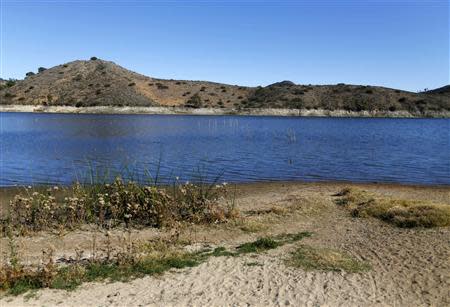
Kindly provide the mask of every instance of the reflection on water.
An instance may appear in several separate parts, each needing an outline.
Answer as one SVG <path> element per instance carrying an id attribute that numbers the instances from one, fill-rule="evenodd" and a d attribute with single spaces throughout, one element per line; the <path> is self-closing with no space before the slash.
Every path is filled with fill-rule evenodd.
<path id="1" fill-rule="evenodd" d="M 1 168 L 0 185 L 61 183 L 65 184 L 78 180 L 84 181 L 89 170 L 93 169 L 109 176 L 119 173 L 126 177 L 144 178 L 147 169 L 154 176 L 158 168 L 160 177 L 170 181 L 176 176 L 184 180 L 192 180 L 194 175 L 200 173 L 211 178 L 223 172 L 222 180 L 231 182 L 277 180 L 336 180 L 442 184 L 450 184 L 450 119 L 365 119 L 335 118 L 293 118 L 271 117 L 130 115 L 88 115 L 1 113 Z"/>

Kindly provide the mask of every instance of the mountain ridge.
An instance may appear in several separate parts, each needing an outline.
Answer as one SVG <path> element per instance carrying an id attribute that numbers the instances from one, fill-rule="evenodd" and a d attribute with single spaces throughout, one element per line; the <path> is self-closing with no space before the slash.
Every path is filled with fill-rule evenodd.
<path id="1" fill-rule="evenodd" d="M 282 109 L 306 109 L 341 110 L 357 112 L 362 111 L 406 111 L 418 115 L 433 112 L 450 111 L 450 86 L 424 92 L 416 93 L 377 86 L 351 85 L 341 83 L 336 85 L 299 85 L 287 80 L 261 87 L 251 87 L 218 83 L 217 82 L 162 79 L 150 77 L 131 71 L 112 62 L 93 57 L 89 60 L 76 60 L 47 69 L 40 67 L 37 73 L 29 72 L 25 79 L 14 82 L 3 80 L 0 86 L 1 105 L 65 106 L 88 107 L 96 106 L 165 107 L 241 109 L 261 109 L 265 108 Z"/>

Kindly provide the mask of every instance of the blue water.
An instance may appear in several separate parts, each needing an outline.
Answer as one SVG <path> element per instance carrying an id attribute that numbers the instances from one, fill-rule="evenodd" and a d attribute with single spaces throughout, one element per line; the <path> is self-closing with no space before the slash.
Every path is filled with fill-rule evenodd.
<path id="1" fill-rule="evenodd" d="M 77 180 L 83 181 L 90 180 L 89 170 L 94 170 L 96 177 L 114 176 L 119 173 L 126 177 L 142 180 L 158 175 L 158 180 L 173 181 L 176 176 L 180 181 L 195 180 L 200 175 L 210 180 L 221 174 L 220 181 L 243 182 L 277 180 L 324 181 L 336 180 L 359 182 L 388 182 L 450 185 L 450 119 L 390 119 L 269 117 L 223 116 L 111 115 L 32 114 L 26 113 L 1 113 L 1 161 L 0 186 L 39 184 L 67 184 Z"/>

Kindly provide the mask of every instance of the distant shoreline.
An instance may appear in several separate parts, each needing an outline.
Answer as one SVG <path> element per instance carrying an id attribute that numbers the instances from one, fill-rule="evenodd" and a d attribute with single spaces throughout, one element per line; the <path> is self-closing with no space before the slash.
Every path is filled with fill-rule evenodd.
<path id="1" fill-rule="evenodd" d="M 85 107 L 63 106 L 45 106 L 23 105 L 0 105 L 0 112 L 46 113 L 88 114 L 145 114 L 178 115 L 240 115 L 263 116 L 285 116 L 308 117 L 350 117 L 383 118 L 450 118 L 450 111 L 442 112 L 429 112 L 425 114 L 414 114 L 407 111 L 360 111 L 332 110 L 334 111 L 319 109 L 273 109 L 275 108 L 265 109 L 260 108 L 254 109 L 241 109 L 203 108 L 167 107 L 133 107 L 103 106 Z"/>

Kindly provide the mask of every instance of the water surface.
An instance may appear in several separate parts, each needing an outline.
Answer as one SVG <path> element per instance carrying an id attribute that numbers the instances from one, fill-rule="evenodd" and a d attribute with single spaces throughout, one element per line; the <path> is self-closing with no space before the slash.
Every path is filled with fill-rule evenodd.
<path id="1" fill-rule="evenodd" d="M 306 118 L 284 117 L 134 115 L 98 115 L 1 113 L 1 161 L 0 186 L 39 184 L 67 184 L 77 180 L 86 181 L 90 170 L 97 170 L 100 177 L 105 174 L 104 170 L 108 169 L 111 177 L 117 173 L 140 180 L 158 174 L 160 179 L 171 181 L 178 177 L 180 181 L 195 180 L 199 174 L 211 180 L 221 174 L 220 181 L 241 182 L 280 180 L 323 181 L 338 180 L 358 182 L 387 182 L 450 185 L 450 119 L 386 119 L 364 118 Z"/>

